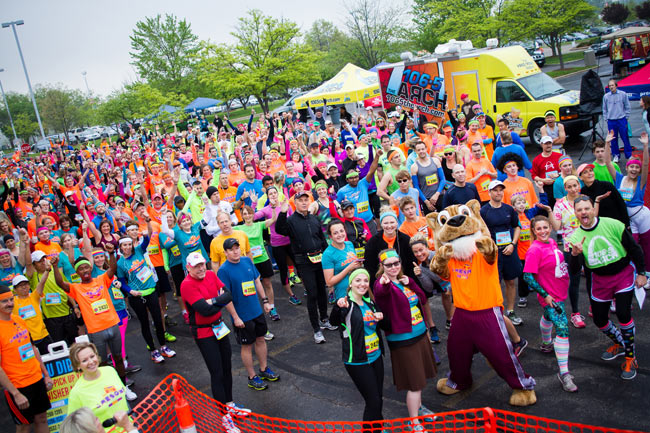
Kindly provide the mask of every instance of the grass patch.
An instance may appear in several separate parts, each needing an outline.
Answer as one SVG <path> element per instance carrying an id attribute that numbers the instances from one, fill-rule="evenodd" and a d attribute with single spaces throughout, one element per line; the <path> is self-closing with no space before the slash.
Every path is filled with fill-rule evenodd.
<path id="1" fill-rule="evenodd" d="M 563 53 L 562 57 L 564 62 L 566 62 L 583 59 L 584 57 L 583 51 L 579 51 L 577 52 L 573 52 Z M 546 58 L 546 65 L 550 65 L 559 64 L 559 56 L 550 56 Z"/>
<path id="2" fill-rule="evenodd" d="M 584 67 L 575 67 L 571 68 L 559 69 L 551 71 L 548 71 L 547 74 L 548 75 L 553 78 L 556 78 L 567 75 L 572 73 L 590 69 L 590 67 L 582 66 Z"/>

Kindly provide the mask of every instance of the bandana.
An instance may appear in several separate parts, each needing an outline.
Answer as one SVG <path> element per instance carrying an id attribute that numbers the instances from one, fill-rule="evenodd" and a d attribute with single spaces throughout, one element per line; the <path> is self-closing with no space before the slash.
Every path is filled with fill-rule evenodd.
<path id="1" fill-rule="evenodd" d="M 0 300 L 4 300 L 12 298 L 14 296 L 12 292 L 10 291 L 0 294 Z"/>

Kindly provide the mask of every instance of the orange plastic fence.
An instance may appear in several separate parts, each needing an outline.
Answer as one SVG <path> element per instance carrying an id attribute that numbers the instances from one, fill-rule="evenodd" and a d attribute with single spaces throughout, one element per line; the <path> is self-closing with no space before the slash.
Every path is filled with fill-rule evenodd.
<path id="1" fill-rule="evenodd" d="M 251 413 L 246 416 L 234 413 L 230 414 L 233 422 L 224 424 L 223 416 L 229 413 L 226 407 L 193 387 L 183 378 L 176 374 L 171 374 L 158 384 L 150 394 L 133 409 L 133 417 L 140 432 L 144 433 L 173 432 L 181 432 L 175 410 L 175 401 L 172 380 L 177 379 L 177 387 L 190 406 L 197 433 L 223 432 L 228 433 L 354 433 L 368 432 L 377 433 L 398 433 L 410 431 L 412 419 L 407 418 L 382 421 L 374 424 L 358 422 L 336 422 L 289 420 Z M 543 418 L 489 408 L 482 408 L 438 413 L 436 420 L 418 417 L 426 432 L 445 433 L 617 433 L 641 433 L 624 430 L 599 427 Z"/>

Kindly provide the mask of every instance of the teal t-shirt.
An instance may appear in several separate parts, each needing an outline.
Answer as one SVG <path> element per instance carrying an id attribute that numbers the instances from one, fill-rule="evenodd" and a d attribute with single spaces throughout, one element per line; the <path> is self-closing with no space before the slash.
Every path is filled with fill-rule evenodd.
<path id="1" fill-rule="evenodd" d="M 411 339 L 426 333 L 426 326 L 424 322 L 423 313 L 420 309 L 419 304 L 419 299 L 416 293 L 399 283 L 395 283 L 396 285 L 408 299 L 411 313 L 411 322 L 412 328 L 410 332 L 406 333 L 386 335 L 388 341 L 402 341 Z"/>
<path id="2" fill-rule="evenodd" d="M 159 233 L 159 239 L 160 245 L 168 251 L 168 263 L 170 268 L 178 265 L 182 265 L 182 258 L 180 250 L 175 240 L 163 233 Z"/>
<path id="3" fill-rule="evenodd" d="M 155 273 L 153 269 L 148 264 L 142 252 L 140 247 L 135 247 L 131 256 L 127 258 L 123 256 L 118 260 L 117 267 L 117 277 L 125 279 L 131 289 L 141 291 L 144 297 L 154 292 L 156 286 Z"/>
<path id="4" fill-rule="evenodd" d="M 71 263 L 67 254 L 63 251 L 59 253 L 59 268 L 61 268 L 62 273 L 68 282 L 73 283 L 81 283 L 81 280 L 74 268 L 73 263 Z M 83 255 L 78 248 L 74 248 L 74 258 L 73 262 Z"/>
<path id="5" fill-rule="evenodd" d="M 234 230 L 238 230 L 243 232 L 248 236 L 249 240 L 250 248 L 254 264 L 262 263 L 270 259 L 264 245 L 263 232 L 265 228 L 265 223 L 261 221 L 257 222 L 253 222 L 251 226 L 244 224 L 233 227 Z"/>
<path id="6" fill-rule="evenodd" d="M 6 268 L 0 268 L 0 284 L 6 285 L 8 287 L 12 287 L 12 281 L 14 277 L 19 275 L 23 275 L 24 271 L 24 267 L 17 263 L 12 267 Z"/>
<path id="7" fill-rule="evenodd" d="M 364 334 L 366 353 L 368 359 L 367 362 L 359 363 L 345 362 L 349 365 L 359 365 L 370 364 L 377 360 L 381 355 L 381 351 L 379 345 L 379 335 L 377 332 L 377 322 L 375 319 L 373 311 L 364 303 L 359 306 L 363 317 L 364 325 Z"/>
<path id="8" fill-rule="evenodd" d="M 340 250 L 332 245 L 328 246 L 323 253 L 322 260 L 322 269 L 333 269 L 334 275 L 341 273 L 348 265 L 357 259 L 354 246 L 350 241 L 345 241 L 343 250 Z M 341 281 L 334 286 L 334 290 L 335 298 L 338 299 L 345 297 L 349 286 L 348 275 L 346 275 Z"/>
<path id="9" fill-rule="evenodd" d="M 181 260 L 184 270 L 186 265 L 186 259 L 189 254 L 199 250 L 206 260 L 209 261 L 210 259 L 202 244 L 200 236 L 200 221 L 192 226 L 190 233 L 186 233 L 177 226 L 173 228 L 175 241 L 180 250 L 181 256 Z"/>
<path id="10" fill-rule="evenodd" d="M 628 255 L 621 242 L 623 232 L 625 228 L 624 224 L 617 220 L 605 217 L 599 217 L 596 226 L 590 230 L 586 230 L 579 226 L 568 240 L 571 244 L 579 244 L 584 237 L 583 249 L 583 253 L 586 265 L 590 269 L 597 269 L 612 264 Z"/>

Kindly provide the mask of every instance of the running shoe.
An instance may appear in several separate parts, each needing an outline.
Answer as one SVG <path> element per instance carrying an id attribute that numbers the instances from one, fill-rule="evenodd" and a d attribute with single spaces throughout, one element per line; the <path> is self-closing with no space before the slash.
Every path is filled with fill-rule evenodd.
<path id="1" fill-rule="evenodd" d="M 164 362 L 164 359 L 160 352 L 158 350 L 154 350 L 152 351 L 151 352 L 151 358 L 153 362 L 158 364 Z"/>
<path id="2" fill-rule="evenodd" d="M 614 344 L 612 345 L 606 349 L 606 351 L 601 354 L 601 359 L 607 361 L 609 361 L 621 356 L 624 356 L 624 349 L 622 345 L 620 344 Z"/>
<path id="3" fill-rule="evenodd" d="M 451 326 L 451 320 L 446 320 L 445 328 L 446 330 L 450 330 Z"/>
<path id="4" fill-rule="evenodd" d="M 165 345 L 160 348 L 160 352 L 162 355 L 163 356 L 167 358 L 171 358 L 176 356 L 176 352 L 168 347 L 168 346 Z"/>
<path id="5" fill-rule="evenodd" d="M 434 326 L 429 330 L 430 340 L 431 344 L 440 344 L 440 337 L 439 337 L 437 328 Z"/>
<path id="6" fill-rule="evenodd" d="M 231 402 L 226 404 L 228 412 L 236 416 L 247 416 L 251 413 L 251 409 L 245 408 L 236 404 L 235 402 Z"/>
<path id="7" fill-rule="evenodd" d="M 528 345 L 528 343 L 526 339 L 522 337 L 521 337 L 519 342 L 515 343 L 513 343 L 513 348 L 514 354 L 518 357 L 521 355 L 524 350 Z"/>
<path id="8" fill-rule="evenodd" d="M 314 333 L 314 339 L 316 344 L 321 344 L 326 342 L 326 340 L 322 332 L 323 331 L 318 331 Z"/>
<path id="9" fill-rule="evenodd" d="M 298 284 L 302 284 L 302 281 L 299 276 L 295 273 L 290 273 L 289 278 L 289 279 L 294 285 Z"/>
<path id="10" fill-rule="evenodd" d="M 165 332 L 165 340 L 168 342 L 174 342 L 178 339 L 176 337 L 168 332 Z"/>
<path id="11" fill-rule="evenodd" d="M 222 425 L 224 429 L 225 433 L 241 433 L 240 429 L 237 428 L 232 418 L 230 412 L 222 417 Z"/>
<path id="12" fill-rule="evenodd" d="M 325 319 L 320 321 L 320 328 L 322 329 L 326 329 L 332 331 L 337 330 L 338 328 L 338 326 L 336 326 L 332 325 L 328 319 Z"/>
<path id="13" fill-rule="evenodd" d="M 132 379 L 128 377 L 126 377 L 125 380 L 125 384 L 128 388 L 128 386 L 133 386 L 135 383 L 136 382 Z"/>
<path id="14" fill-rule="evenodd" d="M 129 363 L 125 366 L 125 372 L 128 374 L 130 374 L 138 372 L 142 370 L 142 367 L 139 365 L 133 365 Z"/>
<path id="15" fill-rule="evenodd" d="M 274 334 L 273 334 L 267 330 L 266 335 L 265 333 L 264 338 L 266 341 L 270 341 L 274 339 Z"/>
<path id="16" fill-rule="evenodd" d="M 125 394 L 127 401 L 133 401 L 137 399 L 137 395 L 127 386 L 125 388 Z"/>
<path id="17" fill-rule="evenodd" d="M 189 315 L 187 311 L 183 311 L 182 315 L 185 324 L 189 325 Z"/>
<path id="18" fill-rule="evenodd" d="M 521 308 L 525 308 L 527 307 L 527 303 L 528 301 L 526 297 L 520 297 L 518 301 L 518 302 L 517 306 Z"/>
<path id="19" fill-rule="evenodd" d="M 564 391 L 569 392 L 574 392 L 578 391 L 578 388 L 573 381 L 573 377 L 574 378 L 569 372 L 562 374 L 558 373 L 557 376 L 561 383 Z"/>
<path id="20" fill-rule="evenodd" d="M 248 383 L 248 387 L 258 391 L 264 390 L 268 388 L 268 385 L 257 375 L 256 374 L 253 378 L 249 378 Z"/>
<path id="21" fill-rule="evenodd" d="M 333 292 L 329 292 L 328 297 L 328 302 L 331 306 L 332 305 L 336 302 L 334 292 L 332 291 Z"/>
<path id="22" fill-rule="evenodd" d="M 435 415 L 435 413 L 426 407 L 422 405 L 421 405 L 418 410 L 418 416 L 421 417 L 425 417 L 424 420 L 430 422 L 441 420 L 441 417 Z"/>
<path id="23" fill-rule="evenodd" d="M 291 303 L 293 305 L 301 305 L 302 301 L 295 296 L 296 295 L 291 295 L 289 298 L 289 303 Z"/>
<path id="24" fill-rule="evenodd" d="M 540 351 L 544 353 L 550 353 L 554 352 L 554 346 L 552 342 L 547 343 L 543 342 L 542 342 L 539 348 L 540 348 Z"/>
<path id="25" fill-rule="evenodd" d="M 164 318 L 166 326 L 177 326 L 177 322 L 173 320 L 167 315 L 165 315 L 165 318 Z"/>
<path id="26" fill-rule="evenodd" d="M 578 312 L 571 314 L 571 322 L 575 328 L 579 328 L 579 329 L 587 327 L 584 321 L 584 316 L 583 316 Z"/>
<path id="27" fill-rule="evenodd" d="M 408 421 L 407 419 L 405 429 L 405 431 L 419 432 L 424 432 L 425 430 L 424 426 L 422 424 L 418 423 L 413 424 L 415 423 L 412 421 Z"/>
<path id="28" fill-rule="evenodd" d="M 307 289 L 305 287 L 304 292 L 304 296 L 307 297 L 308 295 Z"/>
<path id="29" fill-rule="evenodd" d="M 513 310 L 507 312 L 507 316 L 511 321 L 514 326 L 519 326 L 523 324 L 523 320 L 520 317 L 519 318 Z"/>
<path id="30" fill-rule="evenodd" d="M 276 321 L 280 320 L 280 316 L 277 312 L 276 308 L 275 307 L 270 310 L 269 314 L 272 321 Z"/>
<path id="31" fill-rule="evenodd" d="M 258 375 L 259 377 L 264 380 L 273 382 L 279 380 L 280 376 L 274 372 L 267 366 L 267 368 L 263 371 L 259 370 Z"/>
<path id="32" fill-rule="evenodd" d="M 621 367 L 622 369 L 621 378 L 625 380 L 630 380 L 636 378 L 638 365 L 635 357 L 625 357 L 625 360 Z"/>

